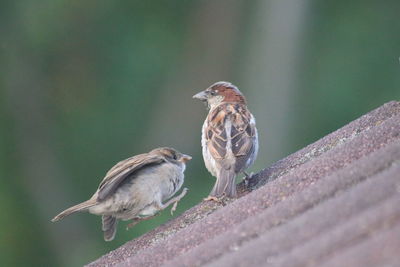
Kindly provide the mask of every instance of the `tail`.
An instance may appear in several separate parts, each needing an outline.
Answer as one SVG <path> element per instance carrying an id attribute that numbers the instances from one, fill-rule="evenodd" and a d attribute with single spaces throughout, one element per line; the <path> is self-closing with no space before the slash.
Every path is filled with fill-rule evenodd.
<path id="1" fill-rule="evenodd" d="M 118 222 L 116 218 L 112 216 L 104 215 L 102 217 L 102 230 L 104 233 L 104 240 L 107 241 L 111 241 L 114 239 L 116 232 L 117 228 L 117 222 Z"/>
<path id="2" fill-rule="evenodd" d="M 218 176 L 215 184 L 210 194 L 210 196 L 215 197 L 220 197 L 224 196 L 229 197 L 236 197 L 236 181 L 235 183 L 236 174 L 232 168 L 228 170 L 222 168 Z"/>
<path id="3" fill-rule="evenodd" d="M 86 210 L 96 204 L 96 202 L 94 199 L 90 199 L 86 201 L 71 207 L 65 210 L 53 218 L 51 221 L 54 222 L 58 221 L 71 214 L 76 212 Z"/>

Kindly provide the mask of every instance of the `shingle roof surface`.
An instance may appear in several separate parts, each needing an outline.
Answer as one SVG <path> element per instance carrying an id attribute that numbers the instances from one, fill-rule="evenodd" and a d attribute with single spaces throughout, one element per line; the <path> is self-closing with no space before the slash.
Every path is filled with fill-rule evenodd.
<path id="1" fill-rule="evenodd" d="M 88 266 L 198 266 L 202 265 L 215 266 L 399 266 L 400 254 L 400 103 L 392 101 L 367 114 L 329 135 L 263 170 L 254 177 L 248 187 L 253 191 L 249 193 L 241 183 L 242 197 L 224 206 L 213 202 L 203 202 L 178 217 L 100 258 Z"/>

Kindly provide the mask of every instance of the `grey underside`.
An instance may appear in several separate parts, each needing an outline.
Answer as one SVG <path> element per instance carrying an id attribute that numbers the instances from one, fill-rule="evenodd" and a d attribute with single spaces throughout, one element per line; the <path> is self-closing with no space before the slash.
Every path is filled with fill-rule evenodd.
<path id="1" fill-rule="evenodd" d="M 183 182 L 183 174 L 178 165 L 168 163 L 163 163 L 152 166 L 148 166 L 139 170 L 128 177 L 111 196 L 101 202 L 97 205 L 89 209 L 90 213 L 101 215 L 111 215 L 116 218 L 126 220 L 141 216 L 149 216 L 153 215 L 159 211 L 158 207 L 166 200 L 172 196 L 175 192 L 179 190 Z"/>

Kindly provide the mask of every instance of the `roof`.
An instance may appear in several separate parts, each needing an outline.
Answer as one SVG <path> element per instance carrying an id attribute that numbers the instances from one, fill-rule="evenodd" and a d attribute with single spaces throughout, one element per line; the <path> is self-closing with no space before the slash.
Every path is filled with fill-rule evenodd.
<path id="1" fill-rule="evenodd" d="M 299 151 L 279 161 L 255 175 L 246 189 L 243 183 L 239 185 L 241 196 L 236 200 L 222 205 L 214 202 L 203 202 L 185 212 L 180 216 L 133 240 L 93 262 L 87 266 L 197 266 L 202 265 L 221 266 L 395 266 L 400 260 L 400 182 L 400 102 L 391 101 Z"/>

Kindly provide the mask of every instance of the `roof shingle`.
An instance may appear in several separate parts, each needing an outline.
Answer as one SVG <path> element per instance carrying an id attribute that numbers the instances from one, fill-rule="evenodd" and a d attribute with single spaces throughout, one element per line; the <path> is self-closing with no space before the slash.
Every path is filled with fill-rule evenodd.
<path id="1" fill-rule="evenodd" d="M 125 266 L 196 266 L 200 265 L 223 266 L 257 266 L 266 264 L 274 266 L 343 266 L 349 262 L 352 266 L 375 266 L 380 263 L 389 265 L 400 260 L 398 253 L 400 249 L 399 242 L 394 236 L 400 236 L 400 193 L 400 103 L 392 101 L 356 120 L 331 134 L 261 171 L 251 180 L 250 188 L 255 191 L 248 192 L 243 184 L 239 185 L 243 196 L 223 207 L 213 202 L 203 202 L 187 211 L 180 216 L 111 252 L 88 266 L 116 265 Z M 396 247 L 386 250 L 381 249 L 392 245 Z"/>

